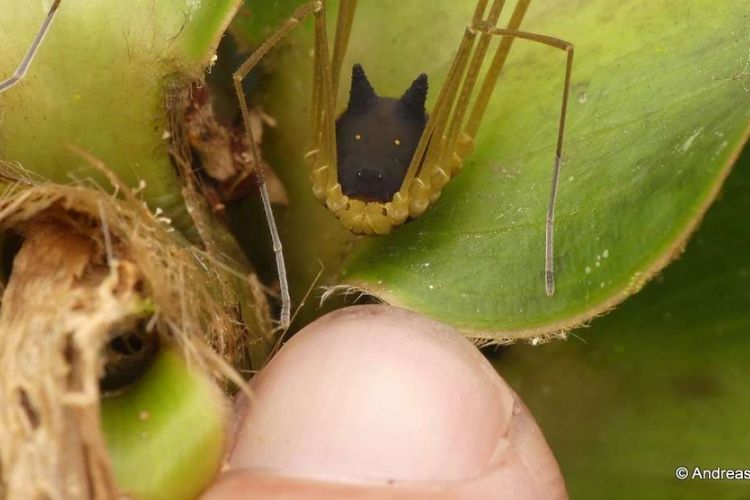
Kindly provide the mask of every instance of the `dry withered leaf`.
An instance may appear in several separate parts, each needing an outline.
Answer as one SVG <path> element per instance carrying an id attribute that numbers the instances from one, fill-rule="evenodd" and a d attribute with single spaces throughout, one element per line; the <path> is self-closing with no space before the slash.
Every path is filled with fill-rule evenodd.
<path id="1" fill-rule="evenodd" d="M 209 86 L 194 84 L 184 115 L 184 129 L 186 138 L 199 163 L 199 172 L 205 177 L 203 192 L 215 212 L 224 212 L 226 204 L 239 200 L 256 190 L 257 174 L 261 168 L 267 184 L 272 203 L 286 205 L 288 201 L 286 190 L 278 177 L 268 164 L 261 159 L 261 165 L 255 164 L 251 148 L 244 130 L 241 126 L 237 127 L 227 126 L 220 121 L 213 109 Z M 262 143 L 264 127 L 274 127 L 276 124 L 273 118 L 263 112 L 262 107 L 256 106 L 250 110 L 252 131 L 260 156 L 260 147 Z"/>

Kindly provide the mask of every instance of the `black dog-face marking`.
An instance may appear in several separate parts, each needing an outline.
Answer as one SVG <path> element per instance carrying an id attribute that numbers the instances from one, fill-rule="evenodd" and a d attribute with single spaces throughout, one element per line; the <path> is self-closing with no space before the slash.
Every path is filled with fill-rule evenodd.
<path id="1" fill-rule="evenodd" d="M 359 64 L 353 67 L 349 104 L 336 123 L 336 134 L 339 182 L 345 195 L 364 201 L 388 202 L 400 188 L 427 121 L 425 106 L 427 91 L 427 75 L 420 74 L 401 98 L 396 99 L 378 97 Z"/>

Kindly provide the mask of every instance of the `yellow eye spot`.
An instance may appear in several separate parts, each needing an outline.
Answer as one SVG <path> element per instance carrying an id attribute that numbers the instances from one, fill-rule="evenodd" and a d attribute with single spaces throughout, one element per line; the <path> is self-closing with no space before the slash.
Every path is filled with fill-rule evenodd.
<path id="1" fill-rule="evenodd" d="M 399 139 L 395 139 L 394 142 L 394 144 L 398 146 L 398 145 L 402 144 L 401 143 Z"/>
<path id="2" fill-rule="evenodd" d="M 356 140 L 361 140 L 361 136 L 360 134 L 356 134 L 355 137 Z"/>

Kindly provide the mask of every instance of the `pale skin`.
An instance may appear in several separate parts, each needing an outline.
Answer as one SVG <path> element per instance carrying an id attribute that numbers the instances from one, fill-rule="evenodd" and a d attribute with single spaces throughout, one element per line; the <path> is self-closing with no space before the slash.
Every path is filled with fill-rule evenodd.
<path id="1" fill-rule="evenodd" d="M 228 469 L 202 498 L 207 499 L 274 498 L 342 498 L 365 499 L 396 498 L 429 498 L 558 499 L 567 498 L 561 473 L 543 435 L 526 407 L 475 347 L 456 331 L 409 311 L 378 305 L 345 308 L 318 320 L 295 336 L 251 383 L 254 396 L 251 405 L 244 399 L 238 404 L 236 432 Z"/>

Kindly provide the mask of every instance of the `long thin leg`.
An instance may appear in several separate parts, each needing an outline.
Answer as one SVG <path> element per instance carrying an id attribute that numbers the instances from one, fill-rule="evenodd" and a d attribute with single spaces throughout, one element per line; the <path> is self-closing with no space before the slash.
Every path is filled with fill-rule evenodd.
<path id="1" fill-rule="evenodd" d="M 465 128 L 464 118 L 492 37 L 488 30 L 495 28 L 506 0 L 494 0 L 486 19 L 481 16 L 488 0 L 479 0 L 472 22 L 466 32 L 481 33 L 480 39 L 463 76 L 463 69 L 454 81 L 447 81 L 446 85 L 457 87 L 461 84 L 461 91 L 454 104 L 453 100 L 437 103 L 433 114 L 451 115 L 449 123 L 447 119 L 437 124 L 433 133 L 438 139 L 435 146 L 431 145 L 419 173 L 419 178 L 427 185 L 442 179 L 441 184 L 433 187 L 439 189 L 448 181 L 453 165 L 455 153 L 462 159 L 470 149 L 470 143 L 465 145 L 463 137 L 474 138 L 480 122 L 512 43 L 512 38 L 503 38 L 490 65 Z M 507 29 L 516 30 L 522 22 L 531 0 L 519 0 L 509 20 Z"/>
<path id="2" fill-rule="evenodd" d="M 461 91 L 457 99 L 448 130 L 445 134 L 444 144 L 449 145 L 455 144 L 462 127 L 465 115 L 469 105 L 470 98 L 472 94 L 483 62 L 491 41 L 492 35 L 482 32 L 476 48 L 468 65 L 465 78 L 461 87 Z M 495 27 L 504 6 L 506 0 L 494 0 L 489 12 L 488 17 L 483 21 L 483 25 L 489 27 Z M 445 157 L 445 153 L 452 154 L 452 150 L 448 151 L 444 150 L 441 155 L 440 163 L 444 164 L 446 160 L 450 161 L 450 159 Z M 432 175 L 429 171 L 424 173 L 428 176 Z"/>
<path id="3" fill-rule="evenodd" d="M 513 29 L 491 28 L 485 32 L 494 35 L 524 39 L 544 44 L 565 51 L 567 56 L 565 76 L 562 95 L 562 101 L 558 127 L 557 140 L 550 196 L 546 217 L 545 266 L 545 288 L 548 296 L 553 295 L 555 290 L 554 269 L 554 215 L 559 179 L 560 166 L 562 154 L 565 125 L 570 88 L 574 51 L 574 46 L 569 42 L 556 38 L 544 35 L 520 31 Z"/>
<path id="4" fill-rule="evenodd" d="M 406 173 L 399 192 L 401 196 L 407 196 L 412 181 L 423 164 L 429 162 L 428 156 L 435 156 L 434 148 L 428 148 L 435 131 L 442 131 L 451 111 L 453 102 L 472 49 L 477 32 L 472 28 L 466 28 L 458 50 L 449 69 L 445 82 L 442 86 L 426 125 Z M 481 20 L 489 0 L 478 0 L 472 20 L 472 25 L 478 24 Z"/>
<path id="5" fill-rule="evenodd" d="M 23 59 L 12 75 L 12 76 L 0 82 L 0 93 L 2 93 L 20 82 L 25 76 L 53 21 L 61 0 L 55 0 Z"/>
<path id="6" fill-rule="evenodd" d="M 487 106 L 507 57 L 513 42 L 513 37 L 504 37 L 496 51 L 476 99 L 471 113 L 466 126 L 465 132 L 471 137 L 475 137 Z M 506 27 L 509 30 L 518 30 L 528 9 L 531 0 L 519 0 Z"/>
<path id="7" fill-rule="evenodd" d="M 331 63 L 332 87 L 332 95 L 336 96 L 340 78 L 340 74 L 344 56 L 347 48 L 353 22 L 354 13 L 357 5 L 357 0 L 340 0 L 339 9 L 337 19 L 337 26 L 335 34 L 333 55 Z"/>
<path id="8" fill-rule="evenodd" d="M 324 12 L 323 8 L 315 18 L 314 77 L 313 105 L 311 109 L 314 115 L 313 124 L 313 141 L 319 148 L 317 168 L 327 169 L 326 191 L 332 190 L 337 183 L 337 166 L 335 128 L 335 98 L 330 55 L 329 56 L 328 38 Z M 339 48 L 339 52 L 343 58 L 343 51 Z"/>
<path id="9" fill-rule="evenodd" d="M 282 328 L 287 328 L 290 322 L 291 303 L 282 246 L 276 225 L 262 168 L 262 164 L 252 132 L 249 110 L 242 85 L 242 81 L 264 56 L 272 48 L 287 34 L 297 26 L 310 14 L 317 14 L 322 11 L 322 4 L 319 0 L 302 5 L 296 9 L 292 16 L 258 48 L 247 59 L 233 75 L 233 79 L 235 90 L 240 106 L 244 125 L 254 162 L 258 169 L 257 173 L 265 215 L 271 234 L 278 273 L 281 293 L 282 306 L 280 322 Z"/>

